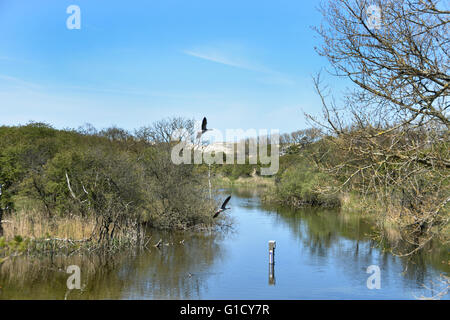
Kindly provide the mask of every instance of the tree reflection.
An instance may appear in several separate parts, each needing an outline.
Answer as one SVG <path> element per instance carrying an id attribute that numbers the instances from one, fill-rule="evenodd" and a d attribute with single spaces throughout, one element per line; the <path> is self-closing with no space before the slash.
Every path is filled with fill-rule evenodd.
<path id="1" fill-rule="evenodd" d="M 113 255 L 101 253 L 68 257 L 64 256 L 46 257 L 18 257 L 5 262 L 0 268 L 0 299 L 152 299 L 184 299 L 201 298 L 202 292 L 207 290 L 206 281 L 212 273 L 210 269 L 216 261 L 220 261 L 222 257 L 222 250 L 216 239 L 219 235 L 192 234 L 187 240 L 185 235 L 155 233 L 154 238 L 162 237 L 164 245 L 159 249 L 151 247 L 151 250 L 136 250 Z M 66 271 L 69 265 L 76 265 L 80 267 L 82 289 L 68 291 L 66 284 L 69 275 Z"/>
<path id="2" fill-rule="evenodd" d="M 292 233 L 299 239 L 301 250 L 306 251 L 312 258 L 319 257 L 331 261 L 346 274 L 359 273 L 370 265 L 375 263 L 383 270 L 393 269 L 394 265 L 400 264 L 402 268 L 400 273 L 407 279 L 416 283 L 416 287 L 420 287 L 424 284 L 434 279 L 429 278 L 433 270 L 449 274 L 448 251 L 449 247 L 435 240 L 430 242 L 420 252 L 408 257 L 397 257 L 391 252 L 405 252 L 410 249 L 410 245 L 401 239 L 398 233 L 391 229 L 386 228 L 385 232 L 381 235 L 375 234 L 374 221 L 369 217 L 352 212 L 311 208 L 306 208 L 295 210 L 288 208 L 274 205 L 262 204 L 261 206 L 266 214 L 272 215 L 277 214 L 274 218 L 275 223 L 288 227 Z"/>

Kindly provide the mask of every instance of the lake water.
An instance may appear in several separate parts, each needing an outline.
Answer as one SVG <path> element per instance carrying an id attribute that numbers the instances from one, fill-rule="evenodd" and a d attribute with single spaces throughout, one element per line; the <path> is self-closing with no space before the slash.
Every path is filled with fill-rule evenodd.
<path id="1" fill-rule="evenodd" d="M 423 296 L 431 296 L 443 287 L 439 277 L 450 273 L 448 248 L 432 242 L 423 253 L 407 258 L 401 258 L 383 250 L 395 244 L 401 246 L 394 233 L 381 245 L 373 239 L 374 234 L 373 223 L 360 215 L 329 210 L 315 210 L 311 209 L 295 210 L 264 205 L 260 201 L 258 190 L 224 190 L 223 196 L 232 191 L 233 196 L 229 204 L 232 209 L 226 212 L 234 221 L 233 230 L 222 234 L 200 234 L 152 232 L 151 245 L 161 238 L 165 244 L 159 249 L 124 252 L 113 257 L 98 255 L 63 257 L 57 256 L 41 259 L 20 257 L 4 263 L 0 268 L 0 299 L 413 299 Z M 69 275 L 65 271 L 70 264 L 80 266 L 82 290 L 67 290 L 66 282 Z M 372 265 L 380 266 L 381 289 L 368 289 L 367 280 L 370 274 L 365 271 Z M 272 276 L 268 261 L 268 240 L 276 240 L 275 263 Z"/>

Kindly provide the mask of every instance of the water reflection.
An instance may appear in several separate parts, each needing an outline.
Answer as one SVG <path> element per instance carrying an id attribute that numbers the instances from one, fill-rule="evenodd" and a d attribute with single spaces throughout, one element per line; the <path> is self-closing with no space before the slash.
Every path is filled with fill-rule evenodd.
<path id="1" fill-rule="evenodd" d="M 96 291 L 92 288 L 103 288 L 102 293 L 103 298 L 116 299 L 120 298 L 120 292 L 127 284 L 120 279 L 115 271 L 118 265 L 124 262 L 126 256 L 122 255 L 112 260 L 110 256 L 98 255 L 90 255 L 88 256 L 76 256 L 70 257 L 62 256 L 38 258 L 34 257 L 20 257 L 7 261 L 1 266 L 0 279 L 0 299 L 50 299 L 79 298 L 83 299 L 98 298 Z M 70 276 L 66 272 L 68 266 L 75 265 L 80 266 L 81 272 L 81 278 L 82 290 L 76 290 L 68 291 L 66 284 L 67 278 Z"/>
<path id="2" fill-rule="evenodd" d="M 270 264 L 269 262 L 269 285 L 274 285 L 276 284 L 275 273 L 275 269 L 274 264 Z"/>
<path id="3" fill-rule="evenodd" d="M 206 288 L 206 279 L 215 273 L 208 271 L 215 262 L 222 260 L 223 252 L 217 241 L 217 235 L 196 234 L 188 236 L 186 241 L 186 235 L 153 232 L 153 239 L 164 239 L 163 244 L 160 249 L 153 247 L 149 250 L 123 252 L 114 256 L 97 254 L 70 257 L 62 256 L 38 258 L 28 257 L 18 257 L 5 262 L 0 269 L 0 299 L 6 299 L 146 299 L 195 299 L 200 297 L 200 292 Z M 67 291 L 66 280 L 70 275 L 65 272 L 70 265 L 76 265 L 80 267 L 82 289 Z"/>
<path id="4" fill-rule="evenodd" d="M 214 234 L 151 232 L 150 250 L 128 251 L 112 256 L 96 254 L 67 257 L 58 256 L 41 258 L 21 257 L 7 261 L 0 267 L 0 299 L 302 299 L 321 298 L 328 299 L 367 298 L 371 299 L 408 298 L 431 293 L 421 289 L 423 284 L 429 285 L 441 273 L 448 274 L 450 270 L 448 255 L 448 248 L 436 242 L 430 242 L 424 251 L 408 258 L 399 258 L 388 252 L 391 247 L 399 248 L 404 245 L 395 232 L 388 233 L 381 244 L 373 240 L 373 221 L 360 215 L 329 210 L 304 209 L 296 210 L 262 204 L 259 199 L 260 191 L 256 189 L 236 189 L 230 204 L 232 208 L 229 214 L 236 220 L 235 234 Z M 382 273 L 382 290 L 369 291 L 366 287 L 366 267 L 374 264 L 380 266 Z M 78 265 L 81 270 L 82 290 L 67 291 L 66 281 L 69 275 L 66 271 L 69 265 Z M 276 265 L 269 266 L 267 247 L 268 240 L 277 240 Z M 163 244 L 159 250 L 151 245 L 163 239 Z"/>
<path id="5" fill-rule="evenodd" d="M 435 240 L 428 243 L 422 251 L 409 257 L 398 257 L 390 252 L 407 252 L 413 249 L 411 245 L 403 241 L 395 230 L 384 230 L 383 241 L 376 241 L 374 222 L 371 218 L 356 213 L 333 210 L 314 209 L 310 208 L 294 210 L 277 206 L 262 204 L 266 214 L 270 215 L 276 213 L 275 222 L 289 228 L 292 233 L 301 241 L 301 250 L 308 252 L 310 259 L 340 257 L 333 260 L 333 265 L 348 274 L 357 273 L 371 264 L 378 264 L 382 270 L 390 270 L 397 266 L 401 266 L 401 275 L 407 282 L 407 286 L 412 287 L 412 281 L 415 288 L 435 282 L 439 273 L 448 274 L 450 270 L 449 261 L 449 247 Z"/>
<path id="6" fill-rule="evenodd" d="M 221 263 L 225 254 L 221 247 L 217 241 L 217 235 L 206 235 L 196 234 L 190 236 L 186 240 L 186 235 L 166 233 L 162 234 L 154 233 L 154 239 L 159 238 L 164 239 L 164 245 L 159 249 L 155 249 L 143 255 L 140 255 L 136 262 L 136 269 L 130 272 L 130 268 L 123 268 L 128 271 L 127 280 L 129 284 L 127 295 L 128 298 L 175 299 L 196 299 L 200 298 L 201 292 L 207 289 L 207 281 L 209 277 L 217 274 L 210 270 L 214 263 Z M 179 243 L 184 240 L 183 244 Z"/>
<path id="7" fill-rule="evenodd" d="M 268 205 L 262 205 L 266 214 L 276 213 L 275 221 L 289 228 L 292 233 L 302 242 L 302 249 L 308 251 L 311 257 L 326 257 L 331 255 L 342 257 L 338 261 L 343 263 L 343 267 L 350 272 L 354 272 L 364 265 L 368 265 L 378 256 L 380 267 L 388 269 L 390 263 L 402 265 L 404 277 L 414 280 L 419 284 L 423 284 L 429 268 L 446 273 L 450 273 L 449 260 L 449 247 L 437 241 L 430 241 L 421 252 L 409 257 L 397 257 L 390 252 L 406 252 L 412 249 L 411 245 L 401 240 L 399 235 L 393 230 L 386 230 L 382 242 L 376 241 L 375 222 L 369 217 L 364 217 L 359 214 L 350 212 L 341 212 L 337 210 L 328 210 L 307 208 L 295 210 Z"/>

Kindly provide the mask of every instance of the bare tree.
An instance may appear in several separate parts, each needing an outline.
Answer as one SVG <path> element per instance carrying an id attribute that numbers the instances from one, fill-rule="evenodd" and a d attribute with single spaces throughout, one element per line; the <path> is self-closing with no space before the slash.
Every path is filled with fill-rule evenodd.
<path id="1" fill-rule="evenodd" d="M 450 165 L 449 154 L 449 19 L 450 13 L 439 0 L 379 0 L 375 1 L 355 0 L 338 0 L 327 2 L 321 9 L 325 22 L 316 29 L 323 40 L 323 45 L 317 49 L 319 54 L 327 58 L 333 75 L 349 80 L 355 85 L 347 92 L 342 107 L 331 98 L 322 83 L 319 75 L 315 79 L 315 86 L 322 100 L 325 122 L 310 117 L 315 123 L 328 130 L 335 137 L 333 141 L 338 149 L 343 151 L 334 164 L 328 168 L 329 172 L 345 177 L 341 186 L 358 190 L 363 194 L 369 194 L 385 205 L 386 212 L 398 214 L 397 222 L 405 233 L 405 239 L 415 245 L 417 251 L 449 224 L 448 203 L 450 199 L 448 182 Z M 370 20 L 374 8 L 379 9 L 378 24 L 375 28 Z"/>

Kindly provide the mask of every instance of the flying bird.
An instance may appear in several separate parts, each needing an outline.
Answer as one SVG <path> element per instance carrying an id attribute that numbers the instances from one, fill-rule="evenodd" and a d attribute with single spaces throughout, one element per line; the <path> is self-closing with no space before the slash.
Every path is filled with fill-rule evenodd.
<path id="1" fill-rule="evenodd" d="M 226 210 L 231 209 L 226 207 L 226 206 L 229 201 L 231 197 L 231 195 L 227 197 L 220 208 L 216 211 L 213 217 L 214 218 L 215 218 L 222 212 Z"/>
<path id="2" fill-rule="evenodd" d="M 208 118 L 204 117 L 202 122 L 201 131 L 199 131 L 197 135 L 197 139 L 199 139 L 206 131 L 210 131 L 213 129 L 207 129 L 207 119 Z"/>

